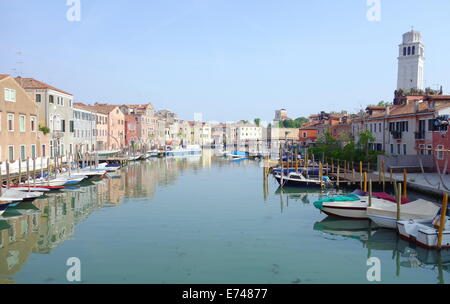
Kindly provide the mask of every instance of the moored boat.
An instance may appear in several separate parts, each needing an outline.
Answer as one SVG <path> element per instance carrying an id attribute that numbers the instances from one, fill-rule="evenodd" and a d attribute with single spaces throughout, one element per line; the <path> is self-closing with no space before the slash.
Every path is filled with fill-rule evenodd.
<path id="1" fill-rule="evenodd" d="M 438 235 L 439 231 L 434 227 L 432 219 L 425 220 L 413 219 L 405 220 L 397 221 L 397 228 L 399 233 L 402 238 L 413 242 L 423 247 L 431 249 L 438 249 Z M 442 239 L 441 248 L 450 248 L 450 226 L 446 222 L 442 235 Z"/>
<path id="2" fill-rule="evenodd" d="M 369 203 L 369 197 L 364 191 L 357 190 L 352 193 L 345 195 L 328 197 L 314 202 L 314 206 L 326 214 L 332 216 L 354 219 L 368 219 L 367 210 Z M 372 198 L 372 206 L 376 206 L 379 208 L 387 208 L 391 206 L 395 207 L 395 198 L 385 193 L 373 193 Z M 404 200 L 403 203 L 408 203 L 408 200 Z"/>
<path id="3" fill-rule="evenodd" d="M 401 221 L 413 219 L 414 220 L 431 220 L 436 216 L 440 209 L 437 205 L 431 202 L 422 199 L 418 199 L 400 207 L 400 219 Z M 381 227 L 393 229 L 397 229 L 397 208 L 396 204 L 378 205 L 374 204 L 367 208 L 367 216 L 374 222 Z"/>
<path id="4" fill-rule="evenodd" d="M 303 174 L 294 172 L 290 172 L 290 173 L 286 175 L 282 174 L 274 174 L 275 178 L 280 185 L 280 186 L 295 187 L 311 187 L 320 188 L 322 185 L 327 186 L 332 186 L 330 179 L 326 176 L 324 176 L 322 182 L 317 178 L 306 178 Z"/>

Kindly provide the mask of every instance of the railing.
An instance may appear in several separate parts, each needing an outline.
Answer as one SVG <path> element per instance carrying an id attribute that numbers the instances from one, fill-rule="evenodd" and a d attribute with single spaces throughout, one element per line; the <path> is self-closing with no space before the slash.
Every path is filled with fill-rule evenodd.
<path id="1" fill-rule="evenodd" d="M 419 132 L 415 132 L 415 139 L 417 140 L 421 140 L 425 139 L 425 131 L 417 131 Z"/>
<path id="2" fill-rule="evenodd" d="M 53 131 L 52 133 L 52 137 L 56 139 L 60 139 L 60 138 L 64 137 L 64 132 L 58 131 Z"/>
<path id="3" fill-rule="evenodd" d="M 391 131 L 391 133 L 393 137 L 393 138 L 399 140 L 397 139 L 402 139 L 402 132 L 400 131 Z"/>

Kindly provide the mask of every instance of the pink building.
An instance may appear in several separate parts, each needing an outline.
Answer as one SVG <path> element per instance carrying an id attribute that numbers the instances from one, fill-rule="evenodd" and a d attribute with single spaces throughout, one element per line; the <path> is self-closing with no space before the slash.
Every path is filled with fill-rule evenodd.
<path id="1" fill-rule="evenodd" d="M 125 117 L 124 113 L 120 109 L 120 107 L 116 105 L 102 104 L 97 103 L 93 106 L 96 112 L 107 116 L 107 138 L 106 143 L 105 150 L 114 150 L 121 149 L 125 147 Z"/>

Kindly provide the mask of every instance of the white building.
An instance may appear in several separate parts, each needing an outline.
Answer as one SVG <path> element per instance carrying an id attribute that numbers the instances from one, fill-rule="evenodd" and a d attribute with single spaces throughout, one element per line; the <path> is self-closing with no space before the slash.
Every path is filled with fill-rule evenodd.
<path id="1" fill-rule="evenodd" d="M 411 91 L 411 89 L 424 90 L 424 63 L 425 59 L 424 54 L 424 46 L 422 42 L 421 33 L 413 30 L 403 35 L 403 42 L 399 46 L 398 69 L 398 79 L 397 90 Z"/>
<path id="2" fill-rule="evenodd" d="M 74 128 L 74 139 L 75 151 L 83 153 L 90 151 L 94 151 L 96 147 L 96 113 L 93 111 L 89 111 L 86 107 L 81 104 L 75 103 L 73 112 Z"/>

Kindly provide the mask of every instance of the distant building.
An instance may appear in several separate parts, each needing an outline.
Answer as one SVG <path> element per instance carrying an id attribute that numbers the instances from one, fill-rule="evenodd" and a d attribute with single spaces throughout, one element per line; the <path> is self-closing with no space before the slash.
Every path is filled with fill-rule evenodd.
<path id="1" fill-rule="evenodd" d="M 74 103 L 73 113 L 74 129 L 74 144 L 76 152 L 84 153 L 90 151 L 94 151 L 96 148 L 96 128 L 97 130 L 96 121 L 96 114 L 93 110 L 89 109 L 82 103 Z"/>
<path id="2" fill-rule="evenodd" d="M 116 150 L 121 149 L 125 147 L 125 114 L 121 111 L 119 106 L 115 105 L 95 103 L 94 107 L 96 112 L 101 113 L 107 116 L 107 127 L 108 125 L 107 133 L 107 137 L 106 150 Z"/>
<path id="3" fill-rule="evenodd" d="M 49 135 L 45 135 L 39 130 L 38 121 L 38 108 L 34 101 L 12 76 L 0 74 L 0 144 L 0 161 L 10 161 L 29 158 L 48 157 Z"/>
<path id="4" fill-rule="evenodd" d="M 38 108 L 39 125 L 46 126 L 51 130 L 50 138 L 50 152 L 51 156 L 65 155 L 67 151 L 69 153 L 74 153 L 73 144 L 74 140 L 73 103 L 73 95 L 65 91 L 45 83 L 32 78 L 27 78 L 17 77 L 16 80 L 33 98 Z"/>
<path id="5" fill-rule="evenodd" d="M 398 76 L 397 89 L 407 92 L 414 90 L 424 90 L 424 64 L 425 60 L 424 53 L 424 47 L 422 40 L 421 33 L 413 30 L 404 34 L 402 44 L 399 45 L 398 70 Z"/>
<path id="6" fill-rule="evenodd" d="M 286 109 L 279 109 L 281 110 L 276 110 L 275 113 L 275 119 L 273 120 L 280 122 L 278 121 L 282 121 L 290 118 L 288 118 L 288 113 Z"/>

